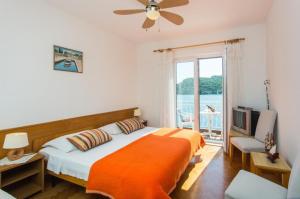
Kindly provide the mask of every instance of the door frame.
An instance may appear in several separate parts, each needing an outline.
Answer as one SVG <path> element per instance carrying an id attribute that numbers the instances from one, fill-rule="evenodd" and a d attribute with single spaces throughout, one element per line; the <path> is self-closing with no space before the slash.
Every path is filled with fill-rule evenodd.
<path id="1" fill-rule="evenodd" d="M 200 65 L 199 63 L 201 59 L 205 59 L 222 58 L 222 64 L 223 86 L 223 126 L 223 146 L 225 151 L 227 148 L 227 94 L 227 82 L 226 55 L 226 51 L 223 51 L 225 52 L 206 54 L 200 54 L 199 56 L 187 57 L 175 58 L 174 61 L 174 68 L 175 74 L 174 72 L 175 78 L 174 76 L 175 82 L 175 114 L 177 114 L 177 94 L 176 90 L 177 78 L 177 64 L 180 63 L 189 62 L 193 62 L 194 64 L 194 118 L 194 130 L 199 131 L 200 129 L 200 115 L 199 111 L 200 111 L 199 97 L 198 92 L 199 94 L 199 86 L 200 82 L 199 81 L 200 73 L 199 68 L 200 70 Z M 176 118 L 177 121 L 177 115 L 175 118 Z M 176 120 L 176 124 L 177 126 L 177 122 Z"/>
<path id="2" fill-rule="evenodd" d="M 180 63 L 185 63 L 190 62 L 194 63 L 194 85 L 194 122 L 194 126 L 193 130 L 198 131 L 200 130 L 199 125 L 199 114 L 196 114 L 196 110 L 199 110 L 199 103 L 195 103 L 195 102 L 199 101 L 199 96 L 197 95 L 195 95 L 195 93 L 199 93 L 199 87 L 198 89 L 199 82 L 199 78 L 195 78 L 199 71 L 198 62 L 198 58 L 193 57 L 189 57 L 187 58 L 183 58 L 175 59 L 175 65 L 174 63 L 175 70 L 174 68 L 175 73 L 174 76 L 175 74 L 174 80 L 175 78 L 175 113 L 177 114 L 177 90 L 176 86 L 177 82 L 177 64 Z M 176 127 L 177 125 L 177 120 L 176 122 Z M 176 121 L 177 119 L 177 115 L 176 116 Z"/>

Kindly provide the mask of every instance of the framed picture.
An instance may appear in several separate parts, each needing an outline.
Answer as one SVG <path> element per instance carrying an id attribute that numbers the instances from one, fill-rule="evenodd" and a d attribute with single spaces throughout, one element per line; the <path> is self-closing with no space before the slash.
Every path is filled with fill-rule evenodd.
<path id="1" fill-rule="evenodd" d="M 54 45 L 54 70 L 57 70 L 70 72 L 83 73 L 83 52 L 66 48 Z"/>

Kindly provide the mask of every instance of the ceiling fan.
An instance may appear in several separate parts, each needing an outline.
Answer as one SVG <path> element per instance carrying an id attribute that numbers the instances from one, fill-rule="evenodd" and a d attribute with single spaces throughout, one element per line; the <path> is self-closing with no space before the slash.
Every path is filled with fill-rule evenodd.
<path id="1" fill-rule="evenodd" d="M 171 12 L 165 11 L 160 10 L 163 9 L 181 6 L 189 4 L 189 0 L 163 0 L 159 2 L 155 0 L 136 0 L 146 6 L 145 9 L 140 9 L 120 10 L 115 10 L 114 13 L 120 15 L 128 15 L 142 13 L 146 13 L 147 18 L 144 23 L 142 27 L 145 29 L 151 28 L 155 23 L 155 22 L 160 16 L 177 25 L 179 25 L 183 24 L 184 20 L 180 15 Z"/>

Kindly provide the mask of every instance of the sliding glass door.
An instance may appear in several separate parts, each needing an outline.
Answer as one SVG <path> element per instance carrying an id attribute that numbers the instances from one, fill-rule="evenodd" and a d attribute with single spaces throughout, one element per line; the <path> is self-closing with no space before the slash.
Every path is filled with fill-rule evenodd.
<path id="1" fill-rule="evenodd" d="M 178 62 L 176 66 L 176 114 L 177 126 L 180 128 L 190 128 L 190 129 L 194 128 L 195 103 L 194 102 L 194 88 L 195 90 L 194 77 L 195 71 L 194 62 L 188 61 L 190 62 Z"/>
<path id="2" fill-rule="evenodd" d="M 198 60 L 199 70 L 199 95 L 200 113 L 199 120 L 200 130 L 203 134 L 205 138 L 208 142 L 221 145 L 223 142 L 223 91 L 223 57 L 217 57 L 215 58 L 206 58 Z"/>
<path id="3" fill-rule="evenodd" d="M 177 126 L 180 128 L 187 128 L 201 131 L 207 142 L 220 145 L 223 144 L 223 101 L 224 96 L 223 87 L 224 78 L 223 77 L 223 57 L 215 57 L 213 58 L 203 58 L 190 61 L 185 61 L 177 62 L 176 67 L 176 110 Z"/>

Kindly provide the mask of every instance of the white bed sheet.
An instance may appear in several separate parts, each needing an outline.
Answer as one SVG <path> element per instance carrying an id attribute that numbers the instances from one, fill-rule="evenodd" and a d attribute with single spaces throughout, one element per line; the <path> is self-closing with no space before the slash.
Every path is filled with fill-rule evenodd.
<path id="1" fill-rule="evenodd" d="M 38 152 L 44 155 L 48 162 L 47 169 L 57 174 L 63 174 L 72 176 L 87 181 L 88 179 L 90 169 L 94 162 L 116 151 L 137 140 L 145 136 L 158 130 L 158 128 L 150 127 L 146 127 L 127 135 L 123 134 L 113 135 L 112 134 L 113 140 L 109 142 L 85 152 L 78 150 L 67 153 L 64 152 L 52 147 L 45 147 Z"/>

